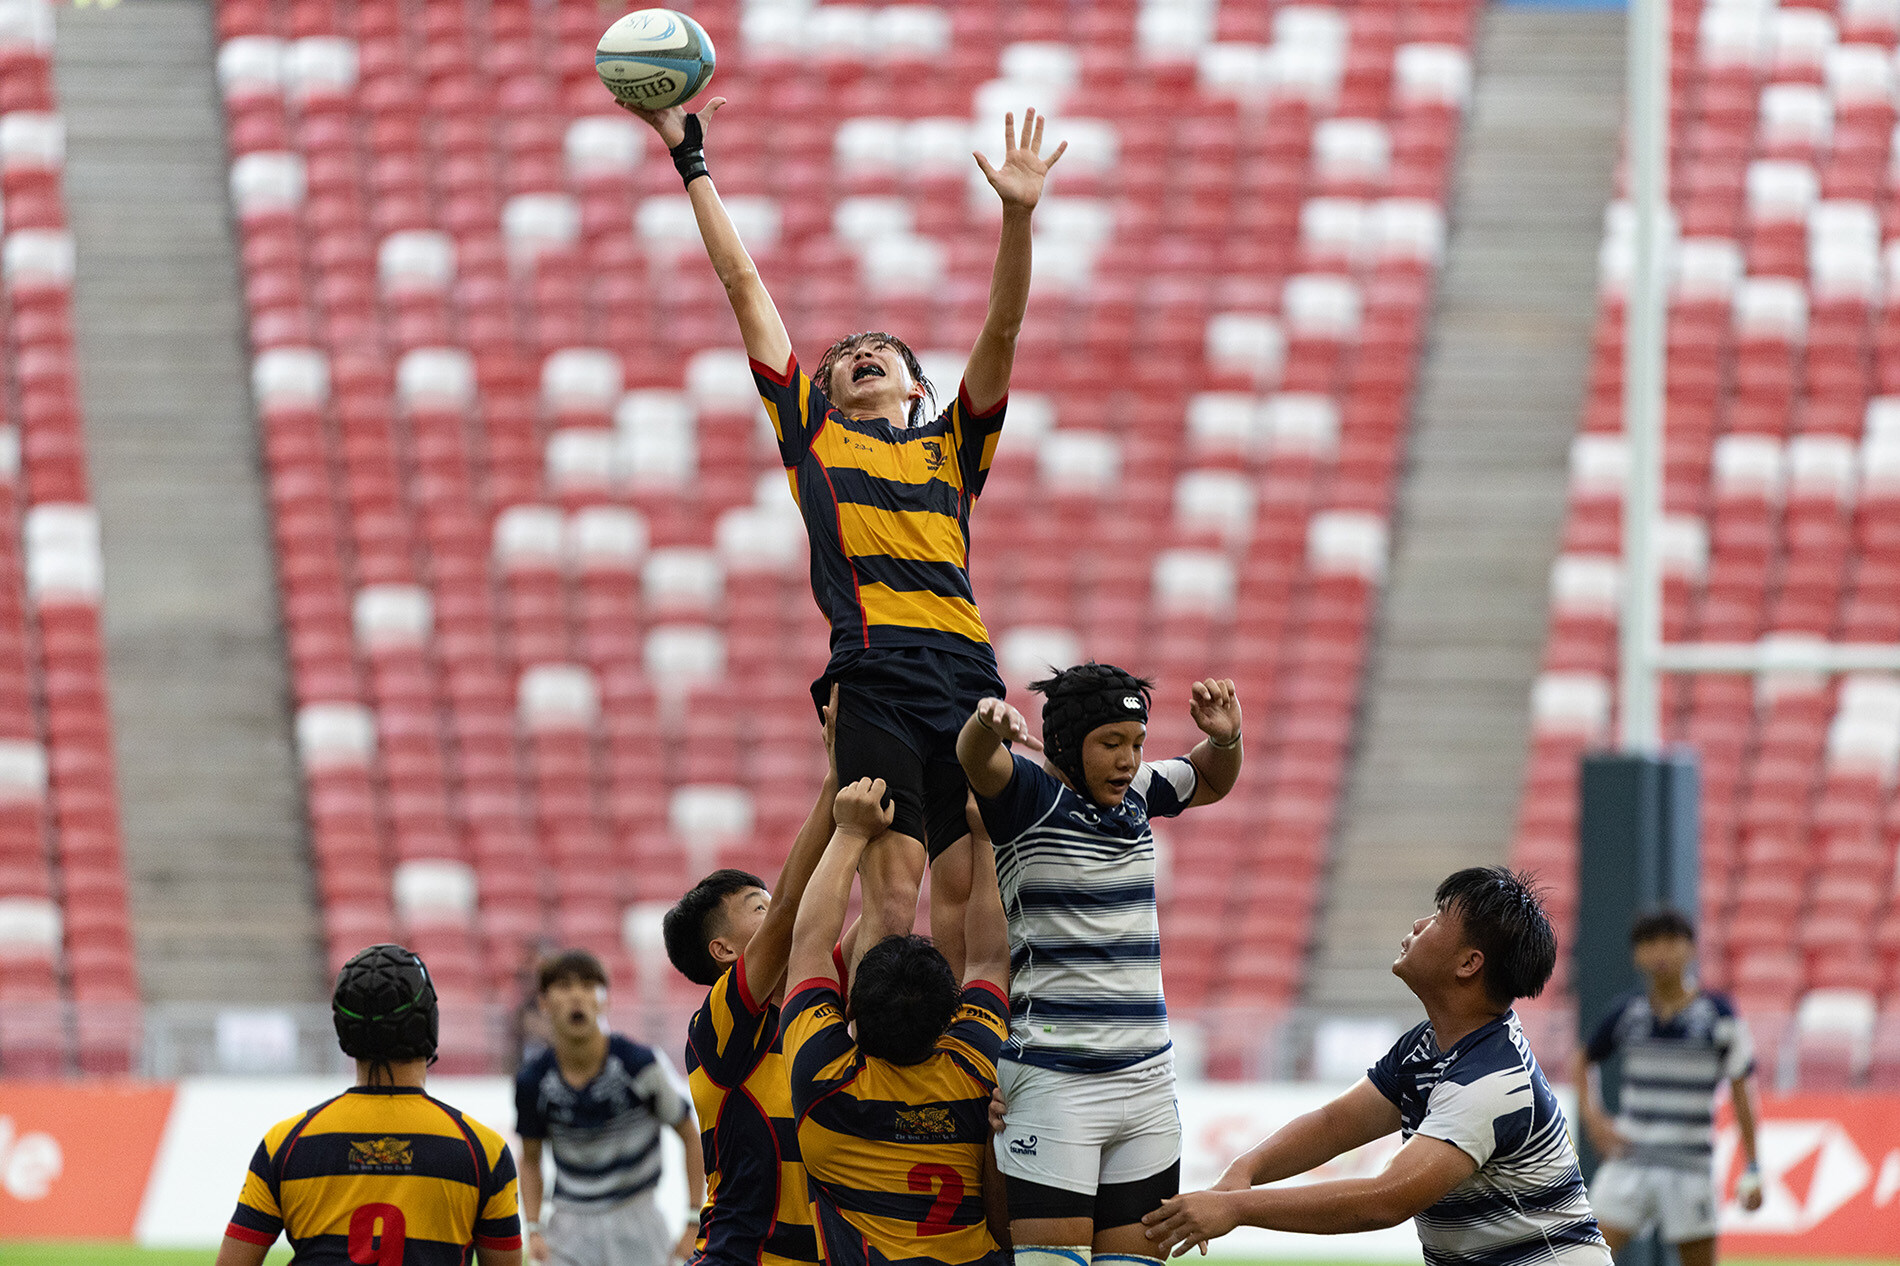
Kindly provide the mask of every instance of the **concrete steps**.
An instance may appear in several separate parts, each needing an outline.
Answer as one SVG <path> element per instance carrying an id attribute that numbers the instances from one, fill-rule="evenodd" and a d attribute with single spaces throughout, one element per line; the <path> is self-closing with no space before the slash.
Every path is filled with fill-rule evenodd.
<path id="1" fill-rule="evenodd" d="M 1394 533 L 1394 551 L 1367 688 L 1359 751 L 1350 777 L 1306 1000 L 1330 1011 L 1408 1011 L 1416 1005 L 1388 970 L 1411 919 L 1430 911 L 1435 884 L 1459 866 L 1503 861 L 1508 850 L 1527 740 L 1529 692 L 1545 636 L 1547 574 L 1561 535 L 1568 444 L 1580 418 L 1596 304 L 1596 256 L 1615 160 L 1622 106 L 1623 20 L 1621 13 L 1492 7 L 1484 13 L 1477 50 L 1475 94 L 1457 170 L 1448 254 L 1440 285 Z"/>
<path id="2" fill-rule="evenodd" d="M 105 633 L 132 907 L 143 988 L 150 1001 L 304 1002 L 328 998 L 291 735 L 288 692 L 258 441 L 249 395 L 246 331 L 228 197 L 222 114 L 215 83 L 212 11 L 206 0 L 143 0 L 111 9 L 60 7 L 56 73 L 68 134 L 66 192 L 77 248 L 76 322 L 94 495 L 102 517 Z"/>

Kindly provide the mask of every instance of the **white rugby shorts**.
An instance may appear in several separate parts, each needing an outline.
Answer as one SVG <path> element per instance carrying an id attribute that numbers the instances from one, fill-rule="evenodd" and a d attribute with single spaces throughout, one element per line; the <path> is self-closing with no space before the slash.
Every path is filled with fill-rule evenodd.
<path id="1" fill-rule="evenodd" d="M 1094 1195 L 1100 1185 L 1139 1181 L 1164 1171 L 1181 1157 L 1181 1131 L 1171 1049 L 1122 1071 L 1098 1073 L 1060 1072 L 1006 1060 L 999 1064 L 999 1084 L 1007 1106 L 1005 1128 L 994 1137 L 998 1166 L 1005 1175 L 1056 1189 Z"/>
<path id="2" fill-rule="evenodd" d="M 574 1202 L 555 1202 L 545 1229 L 551 1266 L 670 1266 L 671 1252 L 686 1227 L 683 1219 L 675 1226 L 659 1212 L 651 1189 L 605 1209 Z"/>
<path id="3" fill-rule="evenodd" d="M 1655 1225 L 1663 1242 L 1677 1244 L 1711 1238 L 1717 1234 L 1714 1182 L 1711 1168 L 1692 1169 L 1642 1164 L 1613 1158 L 1599 1165 L 1588 1195 L 1601 1225 L 1639 1235 Z"/>

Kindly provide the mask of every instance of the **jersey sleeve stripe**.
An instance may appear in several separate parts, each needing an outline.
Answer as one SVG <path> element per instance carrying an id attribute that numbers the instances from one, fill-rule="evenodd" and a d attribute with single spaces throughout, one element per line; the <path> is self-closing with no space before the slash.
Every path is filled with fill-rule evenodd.
<path id="1" fill-rule="evenodd" d="M 783 370 L 775 370 L 756 359 L 748 358 L 749 365 L 752 371 L 776 385 L 782 387 L 791 387 L 798 372 L 798 363 L 794 354 L 788 355 L 787 364 Z"/>
<path id="2" fill-rule="evenodd" d="M 226 1226 L 225 1235 L 230 1238 L 261 1246 L 268 1247 L 275 1243 L 277 1236 L 277 1231 L 267 1232 L 250 1228 L 233 1220 Z"/>
<path id="3" fill-rule="evenodd" d="M 1008 402 L 1008 391 L 996 403 L 987 410 L 980 412 L 975 409 L 970 399 L 967 389 L 967 383 L 959 381 L 957 400 L 960 407 L 972 420 L 987 420 L 1004 411 Z"/>

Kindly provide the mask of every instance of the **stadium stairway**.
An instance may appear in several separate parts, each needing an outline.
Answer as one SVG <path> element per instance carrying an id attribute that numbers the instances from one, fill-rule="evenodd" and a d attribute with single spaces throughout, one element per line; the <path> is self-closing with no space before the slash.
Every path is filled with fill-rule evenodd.
<path id="1" fill-rule="evenodd" d="M 1618 136 L 1623 24 L 1621 14 L 1492 6 L 1480 22 L 1474 102 L 1456 177 L 1453 224 L 1397 516 L 1393 560 L 1365 700 L 1360 748 L 1352 768 L 1306 998 L 1323 1011 L 1406 1009 L 1411 1001 L 1389 971 L 1397 938 L 1442 876 L 1463 865 L 1505 860 L 1528 731 L 1522 701 L 1539 665 L 1547 574 L 1561 531 L 1566 448 L 1585 389 L 1601 201 L 1609 197 Z"/>
<path id="2" fill-rule="evenodd" d="M 135 6 L 59 9 L 56 73 L 68 130 L 67 180 L 77 252 L 76 319 L 90 455 L 105 561 L 105 629 L 132 909 L 147 1001 L 297 1002 L 324 997 L 322 963 L 287 709 L 288 696 L 256 430 L 252 419 L 236 247 L 230 220 L 210 6 L 200 0 L 157 0 Z"/>

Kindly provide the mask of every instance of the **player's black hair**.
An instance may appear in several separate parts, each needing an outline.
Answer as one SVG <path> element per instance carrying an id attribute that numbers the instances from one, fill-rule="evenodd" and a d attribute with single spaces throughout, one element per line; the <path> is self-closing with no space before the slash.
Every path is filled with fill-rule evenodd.
<path id="1" fill-rule="evenodd" d="M 544 994 L 557 983 L 572 980 L 605 988 L 609 985 L 608 975 L 599 958 L 587 950 L 575 948 L 567 950 L 542 960 L 537 969 L 537 994 Z"/>
<path id="2" fill-rule="evenodd" d="M 856 1023 L 858 1045 L 863 1053 L 901 1065 L 918 1064 L 929 1057 L 958 1010 L 961 991 L 948 962 L 927 937 L 912 935 L 889 935 L 865 953 L 853 973 L 850 986 L 851 1013 Z"/>
<path id="3" fill-rule="evenodd" d="M 1498 866 L 1466 868 L 1443 880 L 1434 897 L 1442 913 L 1457 913 L 1467 944 L 1483 953 L 1483 981 L 1490 1002 L 1503 1009 L 1519 998 L 1534 998 L 1540 993 L 1554 971 L 1557 950 L 1556 937 L 1533 877 Z"/>
<path id="4" fill-rule="evenodd" d="M 1083 771 L 1082 750 L 1088 734 L 1099 726 L 1130 720 L 1147 722 L 1152 699 L 1152 681 L 1112 665 L 1091 662 L 1056 671 L 1050 678 L 1030 683 L 1030 689 L 1046 696 L 1041 720 L 1046 757 L 1068 778 L 1076 794 L 1092 800 Z"/>
<path id="5" fill-rule="evenodd" d="M 924 420 L 927 400 L 929 409 L 934 410 L 937 402 L 935 386 L 925 374 L 918 358 L 908 344 L 896 336 L 884 331 L 865 331 L 844 337 L 827 349 L 820 361 L 815 379 L 821 389 L 829 395 L 831 386 L 831 372 L 838 360 L 868 344 L 886 343 L 900 353 L 914 382 L 923 387 L 925 395 L 911 402 L 909 424 L 915 426 Z"/>
<path id="6" fill-rule="evenodd" d="M 709 942 L 724 933 L 723 902 L 733 893 L 767 886 L 762 879 L 748 872 L 727 868 L 712 872 L 681 897 L 663 918 L 662 931 L 669 960 L 678 971 L 693 983 L 706 987 L 716 984 L 725 969 L 710 953 Z"/>
<path id="7" fill-rule="evenodd" d="M 359 951 L 340 968 L 333 993 L 333 1024 L 343 1054 L 371 1063 L 371 1085 L 388 1078 L 390 1063 L 426 1058 L 432 1062 L 438 1045 L 439 1013 L 434 985 L 420 956 L 399 944 L 377 944 Z"/>
<path id="8" fill-rule="evenodd" d="M 1669 907 L 1662 907 L 1641 914 L 1632 923 L 1630 938 L 1633 947 L 1652 941 L 1663 939 L 1686 939 L 1693 943 L 1696 939 L 1695 927 L 1686 915 L 1679 910 Z"/>

